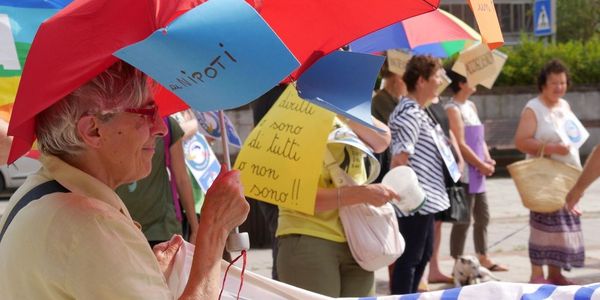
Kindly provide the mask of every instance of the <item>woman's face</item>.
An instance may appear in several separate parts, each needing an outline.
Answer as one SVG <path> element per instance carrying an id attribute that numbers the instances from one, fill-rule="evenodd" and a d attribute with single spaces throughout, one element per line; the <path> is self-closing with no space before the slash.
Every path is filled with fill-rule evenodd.
<path id="1" fill-rule="evenodd" d="M 442 78 L 444 70 L 441 68 L 437 68 L 433 73 L 428 79 L 423 79 L 422 89 L 427 97 L 428 101 L 438 96 L 437 93 L 438 88 L 443 84 L 443 82 Z"/>
<path id="2" fill-rule="evenodd" d="M 165 124 L 158 114 L 156 104 L 152 101 L 148 101 L 139 108 L 127 109 L 125 111 L 116 113 L 110 120 L 106 122 L 102 128 L 102 144 L 101 155 L 113 181 L 119 184 L 128 183 L 142 178 L 146 176 L 150 173 L 152 167 L 151 162 L 155 152 L 156 138 L 165 135 L 167 131 Z"/>
<path id="3" fill-rule="evenodd" d="M 543 85 L 541 94 L 543 99 L 551 103 L 557 103 L 559 99 L 563 97 L 567 90 L 567 77 L 565 73 L 550 73 L 547 77 L 546 83 Z"/>

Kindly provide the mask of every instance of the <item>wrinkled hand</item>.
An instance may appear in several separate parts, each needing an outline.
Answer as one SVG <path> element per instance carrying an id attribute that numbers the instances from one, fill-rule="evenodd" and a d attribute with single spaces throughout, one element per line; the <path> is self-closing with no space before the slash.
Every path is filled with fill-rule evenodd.
<path id="1" fill-rule="evenodd" d="M 554 143 L 556 144 L 550 144 L 546 145 L 546 151 L 544 151 L 548 154 L 552 154 L 565 155 L 569 154 L 570 150 L 570 147 L 567 145 L 562 144 L 558 143 Z"/>
<path id="2" fill-rule="evenodd" d="M 198 231 L 200 235 L 205 230 L 207 230 L 206 226 L 213 226 L 230 231 L 241 224 L 246 220 L 250 207 L 244 196 L 243 189 L 240 179 L 240 174 L 238 170 L 224 171 L 226 168 L 222 165 L 221 172 L 207 192 L 203 206 L 200 221 L 201 219 L 201 223 Z M 205 219 L 208 223 L 203 222 Z"/>
<path id="3" fill-rule="evenodd" d="M 583 195 L 583 193 L 579 190 L 575 188 L 574 188 L 570 190 L 566 197 L 566 203 L 565 205 L 566 209 L 576 216 L 580 216 L 582 213 L 578 206 L 578 203 Z"/>
<path id="4" fill-rule="evenodd" d="M 373 184 L 365 185 L 364 188 L 366 189 L 365 202 L 371 205 L 379 207 L 394 199 L 401 201 L 400 197 L 394 190 L 387 186 L 383 184 L 377 183 L 379 184 Z"/>
<path id="5" fill-rule="evenodd" d="M 171 272 L 174 257 L 179 249 L 183 244 L 184 239 L 179 235 L 174 235 L 169 241 L 157 244 L 152 249 L 157 259 L 160 269 L 165 277 L 166 279 Z"/>

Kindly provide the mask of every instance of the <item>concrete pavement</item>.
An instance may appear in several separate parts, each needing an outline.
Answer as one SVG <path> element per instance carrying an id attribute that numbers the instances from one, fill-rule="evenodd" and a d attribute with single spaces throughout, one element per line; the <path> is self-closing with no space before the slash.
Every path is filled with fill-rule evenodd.
<path id="1" fill-rule="evenodd" d="M 510 282 L 528 282 L 530 274 L 530 267 L 527 248 L 529 233 L 528 221 L 529 211 L 523 207 L 511 178 L 494 178 L 487 181 L 488 199 L 490 207 L 491 221 L 488 227 L 488 238 L 489 252 L 494 262 L 508 266 L 511 269 L 507 272 L 498 272 L 494 273 L 500 280 Z M 585 284 L 600 281 L 600 181 L 596 181 L 590 188 L 582 200 L 580 205 L 583 210 L 582 224 L 586 246 L 586 268 L 575 269 L 564 274 L 578 284 Z M 271 249 L 253 249 L 249 252 L 247 269 L 265 276 L 270 277 L 271 271 Z M 449 239 L 451 224 L 444 224 L 442 230 L 442 238 L 440 250 L 440 267 L 445 274 L 450 275 L 454 262 L 449 253 Z M 388 274 L 386 268 L 376 271 L 377 295 L 384 295 L 389 294 L 388 283 Z M 470 230 L 465 249 L 465 254 L 473 254 L 472 231 Z M 449 284 L 429 284 L 430 290 L 449 288 L 454 287 Z"/>

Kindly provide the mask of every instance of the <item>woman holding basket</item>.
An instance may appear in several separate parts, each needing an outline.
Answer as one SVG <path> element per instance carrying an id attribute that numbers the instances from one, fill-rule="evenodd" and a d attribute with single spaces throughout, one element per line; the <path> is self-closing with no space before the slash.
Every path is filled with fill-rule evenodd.
<path id="1" fill-rule="evenodd" d="M 515 137 L 515 143 L 518 150 L 525 153 L 528 157 L 537 156 L 541 153 L 551 159 L 581 168 L 581 164 L 578 149 L 568 144 L 562 131 L 562 124 L 569 119 L 575 118 L 567 101 L 561 98 L 565 95 L 569 82 L 568 69 L 558 60 L 551 60 L 544 66 L 539 75 L 538 82 L 539 95 L 527 103 L 522 113 Z M 530 212 L 530 222 L 529 255 L 532 267 L 530 283 L 550 283 L 558 285 L 568 285 L 573 283 L 562 275 L 562 269 L 569 270 L 573 267 L 583 267 L 585 258 L 583 238 L 579 216 L 564 208 L 551 213 Z M 548 265 L 548 277 L 544 276 L 544 265 Z"/>

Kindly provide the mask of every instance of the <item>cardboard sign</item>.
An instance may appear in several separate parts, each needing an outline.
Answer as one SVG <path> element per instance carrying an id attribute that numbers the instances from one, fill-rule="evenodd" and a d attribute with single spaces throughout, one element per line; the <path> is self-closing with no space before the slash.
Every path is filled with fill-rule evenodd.
<path id="1" fill-rule="evenodd" d="M 186 141 L 183 144 L 186 165 L 205 194 L 212 184 L 218 175 L 221 167 L 216 157 L 209 144 L 202 134 L 198 132 L 196 134 Z"/>
<path id="2" fill-rule="evenodd" d="M 117 51 L 115 55 L 131 64 L 156 80 L 163 86 L 188 103 L 192 108 L 202 111 L 209 111 L 238 107 L 259 96 L 278 83 L 299 66 L 299 63 L 270 27 L 250 5 L 241 0 L 209 1 L 190 10 L 175 20 L 167 27 L 158 30 L 144 40 Z"/>
<path id="3" fill-rule="evenodd" d="M 252 131 L 246 140 L 238 155 L 234 168 L 240 170 L 246 196 L 308 214 L 314 214 L 315 203 L 319 177 L 321 173 L 327 137 L 332 129 L 334 114 L 300 98 L 293 86 L 289 85 L 269 111 Z"/>
<path id="4" fill-rule="evenodd" d="M 473 12 L 483 41 L 490 50 L 500 47 L 504 44 L 503 36 L 500 27 L 494 4 L 493 0 L 467 0 Z"/>
<path id="5" fill-rule="evenodd" d="M 489 89 L 492 88 L 504 65 L 507 59 L 507 55 L 497 50 L 491 51 L 483 44 L 478 44 L 461 52 L 458 58 L 452 68 L 453 71 L 466 77 L 469 84 L 474 86 L 479 84 Z"/>
<path id="6" fill-rule="evenodd" d="M 442 69 L 443 73 L 442 71 L 441 77 L 442 83 L 438 88 L 436 92 L 436 95 L 441 95 L 444 90 L 450 85 L 452 81 L 446 73 L 445 70 Z"/>
<path id="7" fill-rule="evenodd" d="M 402 51 L 394 50 L 387 50 L 387 61 L 390 72 L 394 73 L 401 76 L 404 74 L 406 67 L 407 62 L 409 61 L 412 56 L 411 54 Z"/>

